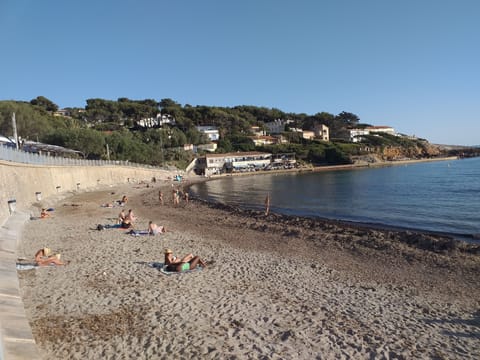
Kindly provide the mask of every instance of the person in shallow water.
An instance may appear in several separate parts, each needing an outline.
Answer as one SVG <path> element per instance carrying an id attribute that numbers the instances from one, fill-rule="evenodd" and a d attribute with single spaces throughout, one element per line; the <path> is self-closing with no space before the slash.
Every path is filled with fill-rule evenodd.
<path id="1" fill-rule="evenodd" d="M 196 268 L 199 263 L 202 267 L 206 267 L 206 262 L 202 260 L 199 256 L 193 256 L 191 253 L 180 259 L 174 256 L 172 250 L 166 248 L 165 253 L 165 261 L 164 261 L 167 271 L 174 271 L 179 272 L 183 271 L 192 270 Z"/>

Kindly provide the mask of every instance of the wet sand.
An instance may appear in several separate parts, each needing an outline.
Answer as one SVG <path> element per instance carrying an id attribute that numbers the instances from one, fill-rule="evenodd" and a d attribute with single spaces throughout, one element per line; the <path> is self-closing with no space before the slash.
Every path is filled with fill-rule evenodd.
<path id="1" fill-rule="evenodd" d="M 18 271 L 22 296 L 37 344 L 44 359 L 248 359 L 480 359 L 480 253 L 475 246 L 459 245 L 447 238 L 410 232 L 364 228 L 333 221 L 317 221 L 211 205 L 195 200 L 174 207 L 171 200 L 171 181 L 161 181 L 154 184 L 125 186 L 78 194 L 54 204 L 42 203 L 44 207 L 55 207 L 52 218 L 27 222 L 18 255 L 30 259 L 38 248 L 47 246 L 62 254 L 62 259 L 72 261 L 67 266 Z M 167 227 L 167 234 L 134 237 L 119 229 L 96 230 L 97 224 L 114 224 L 121 207 L 104 208 L 99 205 L 119 199 L 126 193 L 130 199 L 125 209 L 132 208 L 139 217 L 137 229 L 146 229 L 150 220 Z M 164 248 L 170 248 L 179 256 L 189 253 L 198 255 L 210 263 L 205 270 L 167 276 L 148 264 L 163 261 Z M 159 205 L 158 190 L 163 188 L 166 205 Z"/>

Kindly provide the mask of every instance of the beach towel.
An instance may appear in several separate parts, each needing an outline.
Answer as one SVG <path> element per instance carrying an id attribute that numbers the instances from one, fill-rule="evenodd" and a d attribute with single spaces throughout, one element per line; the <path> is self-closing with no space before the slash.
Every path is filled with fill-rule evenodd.
<path id="1" fill-rule="evenodd" d="M 132 236 L 142 236 L 149 235 L 148 231 L 146 230 L 131 230 L 127 232 L 124 234 L 128 234 Z"/>
<path id="2" fill-rule="evenodd" d="M 168 276 L 173 275 L 184 274 L 193 272 L 200 271 L 203 269 L 201 266 L 198 266 L 194 269 L 180 272 L 172 271 L 168 271 L 164 265 L 164 263 L 156 262 L 149 262 L 147 265 L 153 268 L 154 268 L 158 269 L 161 273 Z"/>
<path id="3" fill-rule="evenodd" d="M 16 269 L 19 270 L 27 270 L 38 269 L 55 267 L 59 266 L 61 266 L 53 263 L 47 265 L 41 266 L 40 266 L 35 263 L 16 263 Z M 65 262 L 68 264 L 69 262 L 70 261 Z"/>
<path id="4" fill-rule="evenodd" d="M 30 270 L 34 269 L 38 267 L 39 266 L 34 263 L 16 263 L 16 269 L 19 270 Z"/>
<path id="5" fill-rule="evenodd" d="M 109 224 L 101 225 L 103 224 L 99 224 L 94 228 L 97 230 L 101 231 L 101 230 L 114 228 L 121 229 L 121 225 L 119 224 Z"/>

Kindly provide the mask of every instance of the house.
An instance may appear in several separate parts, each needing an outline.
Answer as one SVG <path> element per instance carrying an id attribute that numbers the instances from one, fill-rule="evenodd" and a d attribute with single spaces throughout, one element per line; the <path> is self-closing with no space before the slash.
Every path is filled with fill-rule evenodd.
<path id="1" fill-rule="evenodd" d="M 272 136 L 253 136 L 249 137 L 251 138 L 255 145 L 256 146 L 269 145 L 278 143 L 277 138 Z"/>
<path id="2" fill-rule="evenodd" d="M 196 146 L 196 149 L 194 149 L 194 152 L 202 151 L 215 152 L 217 148 L 217 143 L 215 143 L 211 142 L 213 143 L 204 144 L 200 144 Z"/>
<path id="3" fill-rule="evenodd" d="M 279 134 L 285 131 L 285 126 L 294 122 L 293 120 L 289 120 L 277 119 L 273 121 L 265 123 L 265 129 L 266 127 L 268 133 L 271 134 Z"/>
<path id="4" fill-rule="evenodd" d="M 285 125 L 286 125 L 284 121 L 280 119 L 277 119 L 271 122 L 265 123 L 265 126 L 269 134 L 279 134 L 285 131 Z"/>
<path id="5" fill-rule="evenodd" d="M 54 116 L 58 116 L 69 117 L 71 116 L 71 111 L 67 109 L 59 109 L 53 113 Z"/>
<path id="6" fill-rule="evenodd" d="M 369 131 L 366 129 L 350 129 L 349 132 L 349 140 L 352 142 L 358 142 L 362 141 L 362 137 L 365 135 L 369 135 Z"/>
<path id="7" fill-rule="evenodd" d="M 375 133 L 386 133 L 391 135 L 395 135 L 396 134 L 394 128 L 387 126 L 370 126 L 365 128 L 368 130 L 370 134 Z"/>
<path id="8" fill-rule="evenodd" d="M 155 117 L 142 119 L 136 122 L 139 126 L 150 128 L 151 127 L 161 127 L 166 124 L 173 125 L 175 124 L 175 119 L 171 115 L 158 113 Z"/>
<path id="9" fill-rule="evenodd" d="M 211 141 L 218 141 L 219 139 L 220 138 L 218 129 L 214 126 L 196 126 L 196 129 L 200 132 L 206 134 Z"/>
<path id="10" fill-rule="evenodd" d="M 302 137 L 305 139 L 309 140 L 313 140 L 315 138 L 315 134 L 314 131 L 307 130 L 303 130 L 302 133 Z"/>
<path id="11" fill-rule="evenodd" d="M 350 141 L 355 142 L 359 142 L 362 140 L 362 136 L 368 135 L 372 134 L 385 133 L 392 135 L 396 135 L 394 128 L 387 126 L 369 126 L 362 129 L 350 129 L 349 132 L 349 137 Z"/>
<path id="12" fill-rule="evenodd" d="M 329 141 L 329 129 L 326 125 L 322 124 L 317 124 L 314 129 L 315 137 L 318 138 L 319 138 L 324 141 Z"/>
<path id="13" fill-rule="evenodd" d="M 271 163 L 271 153 L 255 152 L 235 152 L 237 153 L 213 154 L 207 154 L 204 156 L 198 158 L 195 167 L 195 172 L 200 175 L 211 176 L 209 175 L 235 172 L 254 171 L 258 169 L 263 169 Z"/>
<path id="14" fill-rule="evenodd" d="M 0 135 L 0 146 L 4 146 L 13 148 L 17 148 L 17 145 L 14 140 L 11 139 L 5 136 Z"/>
<path id="15" fill-rule="evenodd" d="M 258 126 L 251 126 L 251 129 L 250 129 L 252 133 L 253 134 L 257 136 L 262 136 L 266 135 L 265 131 L 261 128 Z"/>

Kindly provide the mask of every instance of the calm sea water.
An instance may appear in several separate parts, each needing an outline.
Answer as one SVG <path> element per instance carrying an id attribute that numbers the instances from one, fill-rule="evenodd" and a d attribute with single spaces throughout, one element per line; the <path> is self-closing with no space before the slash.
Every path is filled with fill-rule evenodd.
<path id="1" fill-rule="evenodd" d="M 288 215 L 309 216 L 326 218 L 412 229 L 446 233 L 459 237 L 480 234 L 480 158 L 423 163 L 377 168 L 321 172 L 302 174 L 273 174 L 222 178 L 194 185 L 191 190 L 194 195 L 207 200 L 246 208 L 263 209 L 266 193 L 270 193 L 271 203 L 271 211 Z"/>

